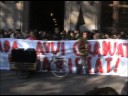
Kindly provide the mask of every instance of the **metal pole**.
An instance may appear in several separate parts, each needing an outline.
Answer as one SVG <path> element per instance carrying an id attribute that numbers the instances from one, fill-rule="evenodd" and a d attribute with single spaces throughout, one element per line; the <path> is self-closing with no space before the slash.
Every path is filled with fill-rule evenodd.
<path id="1" fill-rule="evenodd" d="M 20 4 L 20 29 L 22 32 L 22 19 L 23 19 L 22 17 L 23 13 L 22 15 L 23 8 L 22 10 L 23 5 L 23 1 L 21 1 Z"/>
<path id="2" fill-rule="evenodd" d="M 69 20 L 70 28 L 71 31 L 71 17 L 72 7 L 72 3 L 71 5 L 72 1 L 70 1 L 70 7 L 69 18 L 70 22 Z"/>
<path id="3" fill-rule="evenodd" d="M 19 2 L 20 4 L 20 9 L 19 12 L 20 10 L 19 14 L 20 24 L 20 30 L 21 28 L 21 1 Z"/>
<path id="4" fill-rule="evenodd" d="M 101 31 L 101 7 L 102 9 L 101 3 L 102 5 L 101 1 L 98 1 L 98 9 L 99 7 L 98 16 L 98 29 L 101 35 L 102 32 Z"/>
<path id="5" fill-rule="evenodd" d="M 3 19 L 2 20 L 3 16 L 1 14 L 2 10 L 2 6 L 0 5 L 0 25 L 2 25 L 2 21 Z M 2 28 L 2 26 L 0 26 L 0 31 Z M 1 5 L 2 1 L 0 1 L 0 3 Z"/>

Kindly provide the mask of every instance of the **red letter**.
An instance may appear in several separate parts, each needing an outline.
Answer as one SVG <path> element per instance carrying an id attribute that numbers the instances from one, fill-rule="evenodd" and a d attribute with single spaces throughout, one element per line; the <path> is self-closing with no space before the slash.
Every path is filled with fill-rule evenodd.
<path id="1" fill-rule="evenodd" d="M 117 48 L 118 51 L 117 52 L 118 55 L 121 55 L 121 57 L 124 57 L 124 52 L 123 51 L 122 44 L 120 43 Z"/>
<path id="2" fill-rule="evenodd" d="M 109 46 L 109 52 L 110 56 L 113 56 L 114 55 L 116 50 L 117 42 L 114 42 L 114 45 L 112 49 L 110 42 L 108 42 Z M 113 48 L 113 52 L 111 51 Z"/>
<path id="3" fill-rule="evenodd" d="M 112 62 L 112 58 L 108 58 L 104 59 L 107 61 L 107 73 L 111 71 L 110 62 L 111 60 Z"/>
<path id="4" fill-rule="evenodd" d="M 60 50 L 60 42 L 57 43 L 57 46 L 55 51 L 54 47 L 55 49 L 54 42 L 51 42 L 52 53 L 55 54 L 57 54 Z"/>
<path id="5" fill-rule="evenodd" d="M 99 57 L 96 62 L 95 69 L 95 73 L 99 72 L 102 73 L 103 73 L 103 71 L 101 61 Z"/>
<path id="6" fill-rule="evenodd" d="M 9 41 L 6 40 L 4 43 L 4 50 L 5 52 L 9 52 L 10 48 L 10 44 Z"/>
<path id="7" fill-rule="evenodd" d="M 42 44 L 40 41 L 38 43 L 37 41 L 36 52 L 37 55 L 40 53 L 44 54 L 44 52 L 42 48 Z"/>
<path id="8" fill-rule="evenodd" d="M 2 44 L 0 40 L 0 51 L 3 52 Z"/>
<path id="9" fill-rule="evenodd" d="M 75 50 L 78 48 L 78 42 L 75 42 L 73 46 L 73 51 L 76 56 L 80 56 L 79 55 L 78 51 Z"/>
<path id="10" fill-rule="evenodd" d="M 65 55 L 65 43 L 63 42 L 62 41 L 61 46 L 62 55 Z"/>
<path id="11" fill-rule="evenodd" d="M 70 57 L 68 60 L 69 68 L 69 72 L 72 73 L 72 59 Z"/>
<path id="12" fill-rule="evenodd" d="M 45 49 L 46 53 L 49 53 L 50 47 L 50 43 L 43 42 L 43 45 Z"/>
<path id="13" fill-rule="evenodd" d="M 119 65 L 120 59 L 119 57 L 116 62 L 114 72 L 117 72 L 117 69 Z"/>
<path id="14" fill-rule="evenodd" d="M 95 57 L 96 53 L 99 57 L 100 56 L 99 43 L 100 42 L 95 42 L 94 46 L 94 50 L 93 53 Z"/>
<path id="15" fill-rule="evenodd" d="M 128 58 L 128 43 L 124 43 L 124 46 L 126 46 L 126 53 L 125 51 L 126 55 L 126 58 Z"/>
<path id="16" fill-rule="evenodd" d="M 89 52 L 92 56 L 93 54 L 93 52 L 91 52 L 91 43 L 88 44 L 89 50 Z"/>
<path id="17" fill-rule="evenodd" d="M 103 55 L 106 56 L 109 50 L 109 47 L 106 41 L 103 41 L 102 43 L 103 47 L 102 45 Z"/>
<path id="18" fill-rule="evenodd" d="M 14 49 L 18 48 L 17 42 L 15 40 L 12 46 L 12 49 Z"/>

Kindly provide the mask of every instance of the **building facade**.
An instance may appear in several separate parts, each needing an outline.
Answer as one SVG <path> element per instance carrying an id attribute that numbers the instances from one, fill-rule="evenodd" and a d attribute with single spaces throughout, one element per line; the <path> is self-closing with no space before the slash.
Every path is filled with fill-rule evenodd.
<path id="1" fill-rule="evenodd" d="M 90 31 L 96 29 L 94 30 L 99 30 L 103 32 L 105 30 L 118 29 L 119 31 L 123 31 L 128 32 L 128 1 L 65 1 L 64 16 L 64 26 L 63 26 L 66 31 L 70 30 L 74 30 L 79 28 L 82 32 L 84 30 L 88 30 Z M 24 30 L 24 31 L 29 29 L 29 16 L 30 2 L 28 1 L 0 1 L 0 29 L 10 29 L 8 28 L 15 29 L 20 29 Z"/>
<path id="2" fill-rule="evenodd" d="M 28 30 L 29 24 L 28 25 L 29 17 L 29 2 L 27 1 L 0 1 L 0 29 L 6 29 L 4 30 L 13 29 L 13 30 L 17 29 L 26 30 L 24 29 Z"/>

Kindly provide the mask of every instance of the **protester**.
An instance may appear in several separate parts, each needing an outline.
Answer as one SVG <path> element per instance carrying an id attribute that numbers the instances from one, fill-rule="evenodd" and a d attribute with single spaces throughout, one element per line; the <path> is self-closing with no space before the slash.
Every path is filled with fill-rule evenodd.
<path id="1" fill-rule="evenodd" d="M 49 32 L 45 30 L 46 31 L 39 30 L 41 31 L 36 30 L 26 31 L 24 32 L 19 29 L 13 30 L 11 29 L 7 30 L 1 29 L 0 32 L 0 38 L 10 38 L 23 39 L 27 39 L 29 38 L 33 40 L 76 40 L 80 37 L 80 33 L 79 29 L 77 29 L 70 31 L 70 29 L 67 33 L 65 30 L 59 31 L 58 27 L 57 29 L 56 27 L 55 32 Z M 111 39 L 109 38 L 114 39 L 128 39 L 128 37 L 127 33 L 122 31 L 120 32 L 119 32 L 116 30 L 100 32 L 97 30 L 93 30 L 89 32 L 88 33 L 88 38 L 89 40 L 98 39 Z M 33 33 L 31 33 L 32 31 Z M 33 34 L 33 36 L 31 35 Z"/>
<path id="2" fill-rule="evenodd" d="M 89 68 L 87 62 L 87 57 L 89 52 L 88 49 L 89 48 L 87 38 L 87 33 L 85 30 L 83 33 L 82 31 L 82 35 L 78 40 L 78 49 L 80 54 L 81 64 L 82 65 L 86 68 L 86 73 L 88 76 L 89 73 L 89 69 L 88 71 Z M 82 68 L 80 67 L 77 68 L 81 68 L 79 69 L 78 70 L 78 71 L 82 70 L 81 69 Z"/>
<path id="3" fill-rule="evenodd" d="M 35 33 L 31 31 L 28 38 L 26 39 L 32 40 L 36 40 L 36 38 L 34 34 Z"/>

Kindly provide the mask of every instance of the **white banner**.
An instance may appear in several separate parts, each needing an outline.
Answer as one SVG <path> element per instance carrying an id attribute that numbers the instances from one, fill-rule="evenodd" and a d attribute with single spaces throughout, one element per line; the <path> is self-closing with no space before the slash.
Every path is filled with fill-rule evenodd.
<path id="1" fill-rule="evenodd" d="M 50 67 L 47 62 L 48 62 L 51 60 L 51 56 L 53 52 L 56 52 L 57 55 L 62 56 L 66 59 L 69 65 L 69 69 L 71 73 L 76 73 L 76 68 L 79 63 L 80 59 L 78 50 L 77 41 L 75 40 L 68 40 L 54 41 L 50 41 L 32 40 L 15 39 L 5 38 L 0 38 L 0 69 L 5 69 L 10 70 L 9 62 L 8 57 L 8 53 L 9 55 L 13 47 L 14 48 L 23 48 L 27 49 L 28 48 L 35 48 L 38 55 L 40 52 L 41 56 L 40 61 L 43 67 L 42 66 L 42 70 L 45 70 L 49 67 L 45 67 L 48 66 Z M 88 62 L 90 69 L 90 74 L 112 75 L 114 75 L 124 76 L 128 77 L 128 40 L 112 39 L 102 39 L 100 40 L 89 40 L 90 49 L 89 51 Z"/>

